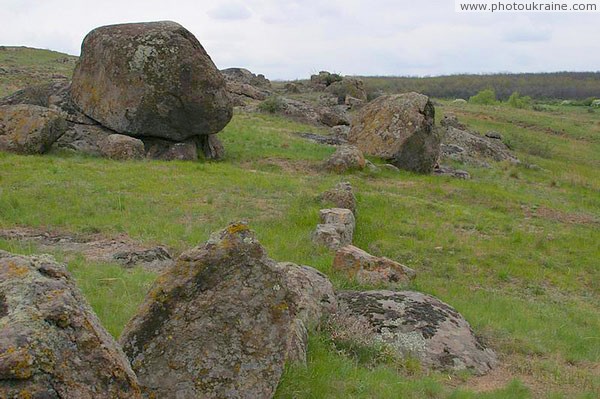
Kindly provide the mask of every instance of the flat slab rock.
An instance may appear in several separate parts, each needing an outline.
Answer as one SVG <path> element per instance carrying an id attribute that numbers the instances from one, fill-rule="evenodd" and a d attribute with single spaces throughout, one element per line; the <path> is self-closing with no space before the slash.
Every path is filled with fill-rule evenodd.
<path id="1" fill-rule="evenodd" d="M 182 254 L 173 267 L 168 269 L 156 282 L 136 315 L 126 327 L 120 341 L 141 383 L 147 391 L 147 397 L 185 399 L 190 398 L 272 398 L 287 360 L 298 360 L 306 351 L 306 324 L 311 324 L 335 304 L 332 286 L 324 276 L 313 270 L 289 264 L 279 264 L 269 258 L 254 234 L 245 223 L 234 223 L 212 236 L 207 242 Z"/>
<path id="2" fill-rule="evenodd" d="M 451 371 L 469 370 L 477 375 L 487 374 L 497 363 L 497 358 L 494 352 L 482 344 L 474 334 L 468 322 L 454 308 L 431 296 L 417 292 L 405 291 L 370 291 L 364 292 L 346 291 L 337 293 L 340 311 L 344 313 L 342 317 L 355 318 L 371 327 L 371 331 L 364 331 L 373 340 L 389 344 L 400 357 L 413 356 L 420 360 L 422 364 L 430 368 Z"/>
<path id="3" fill-rule="evenodd" d="M 173 264 L 173 260 L 169 252 L 162 246 L 146 247 L 124 235 L 113 238 L 99 237 L 101 236 L 77 237 L 72 235 L 50 232 L 27 228 L 0 229 L 0 238 L 10 240 L 34 243 L 40 251 L 54 251 L 59 250 L 68 254 L 74 254 L 81 255 L 89 261 L 96 262 L 118 263 L 125 267 L 141 266 L 150 271 L 160 271 Z"/>
<path id="4" fill-rule="evenodd" d="M 29 398 L 57 399 L 62 398 L 87 399 L 141 398 L 140 387 L 126 357 L 111 336 L 102 326 L 64 266 L 57 263 L 49 256 L 31 257 L 15 255 L 0 250 L 0 398 L 14 399 Z"/>

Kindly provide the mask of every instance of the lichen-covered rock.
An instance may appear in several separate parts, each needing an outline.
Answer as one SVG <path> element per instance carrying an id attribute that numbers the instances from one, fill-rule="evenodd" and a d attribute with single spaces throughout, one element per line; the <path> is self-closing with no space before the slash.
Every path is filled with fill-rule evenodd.
<path id="1" fill-rule="evenodd" d="M 336 150 L 325 162 L 324 169 L 331 172 L 339 173 L 343 173 L 348 171 L 365 169 L 366 161 L 362 152 L 359 148 L 351 145 L 341 145 Z"/>
<path id="2" fill-rule="evenodd" d="M 445 130 L 445 134 L 442 141 L 441 149 L 442 159 L 448 159 L 478 166 L 488 166 L 488 161 L 492 160 L 497 162 L 506 161 L 515 164 L 521 163 L 518 159 L 502 141 L 498 139 L 482 136 L 476 133 L 448 126 Z"/>
<path id="3" fill-rule="evenodd" d="M 348 139 L 350 143 L 356 145 L 363 153 L 384 158 L 399 168 L 421 173 L 431 173 L 439 158 L 440 146 L 440 136 L 434 125 L 434 106 L 426 95 L 415 93 L 405 93 L 405 94 L 381 96 L 364 106 L 354 117 Z"/>
<path id="4" fill-rule="evenodd" d="M 349 132 L 350 130 L 350 126 L 346 125 L 336 125 L 338 126 L 334 126 L 331 128 L 331 132 L 333 136 L 344 141 L 347 141 Z"/>
<path id="5" fill-rule="evenodd" d="M 458 121 L 458 119 L 455 114 L 451 113 L 445 113 L 443 117 L 440 122 L 441 127 L 453 127 L 462 130 L 466 130 L 466 126 Z"/>
<path id="6" fill-rule="evenodd" d="M 143 159 L 145 155 L 144 143 L 138 139 L 124 135 L 118 134 L 111 134 L 104 139 L 99 145 L 101 153 L 105 157 L 117 160 L 126 160 Z"/>
<path id="7" fill-rule="evenodd" d="M 320 211 L 320 216 L 321 224 L 318 224 L 313 236 L 313 242 L 319 245 L 323 245 L 331 249 L 336 250 L 344 246 L 350 245 L 352 243 L 355 226 L 355 218 L 351 210 L 339 208 L 332 208 L 330 209 L 324 209 Z"/>
<path id="8" fill-rule="evenodd" d="M 74 103 L 71 96 L 71 82 L 66 79 L 59 79 L 49 83 L 27 87 L 12 94 L 0 100 L 0 105 L 9 105 L 26 104 L 35 105 L 52 109 L 60 112 L 67 121 L 80 124 L 92 125 L 97 123 L 80 111 Z"/>
<path id="9" fill-rule="evenodd" d="M 70 123 L 70 125 L 66 132 L 57 140 L 53 143 L 52 148 L 56 149 L 65 150 L 77 153 L 95 156 L 102 156 L 101 144 L 112 134 L 116 133 L 99 125 L 91 125 L 74 123 Z"/>
<path id="10" fill-rule="evenodd" d="M 156 398 L 271 398 L 283 372 L 286 359 L 295 357 L 297 353 L 288 354 L 292 346 L 303 346 L 305 334 L 302 321 L 296 317 L 294 297 L 287 288 L 286 278 L 281 268 L 269 258 L 251 230 L 243 223 L 234 223 L 219 233 L 213 234 L 207 242 L 182 254 L 174 265 L 158 278 L 137 314 L 127 325 L 120 340 L 142 385 Z"/>
<path id="11" fill-rule="evenodd" d="M 441 176 L 447 176 L 455 178 L 467 180 L 471 178 L 470 174 L 466 171 L 449 166 L 445 165 L 438 165 L 434 170 L 434 175 Z"/>
<path id="12" fill-rule="evenodd" d="M 0 398 L 40 398 L 57 399 L 61 398 L 90 399 L 141 398 L 140 388 L 126 358 L 113 339 L 104 329 L 63 265 L 58 264 L 49 256 L 27 257 L 0 251 Z"/>
<path id="13" fill-rule="evenodd" d="M 84 39 L 80 58 L 74 72 L 71 90 L 74 102 L 88 116 L 116 132 L 133 136 L 147 136 L 182 141 L 190 137 L 218 133 L 232 118 L 232 104 L 226 91 L 224 78 L 194 35 L 175 22 L 163 21 L 105 26 L 94 29 Z"/>
<path id="14" fill-rule="evenodd" d="M 11 105 L 0 106 L 0 150 L 22 154 L 41 154 L 47 152 L 55 141 L 67 130 L 67 123 L 61 114 L 54 110 L 40 106 L 25 104 Z"/>
<path id="15" fill-rule="evenodd" d="M 349 182 L 339 182 L 336 186 L 322 194 L 320 197 L 321 201 L 325 203 L 333 204 L 335 208 L 340 208 L 349 209 L 352 213 L 356 214 L 356 198 L 354 194 L 353 189 Z"/>
<path id="16" fill-rule="evenodd" d="M 404 291 L 377 291 L 359 292 L 347 291 L 337 293 L 340 311 L 345 319 L 355 318 L 358 323 L 365 322 L 371 328 L 364 331 L 366 339 L 387 344 L 401 357 L 411 356 L 419 359 L 422 364 L 431 368 L 452 371 L 468 370 L 478 375 L 487 374 L 497 363 L 497 358 L 494 352 L 482 344 L 474 334 L 466 320 L 452 307 L 431 296 L 416 292 Z"/>
<path id="17" fill-rule="evenodd" d="M 281 262 L 276 265 L 283 273 L 284 281 L 286 288 L 290 294 L 292 303 L 294 304 L 294 313 L 295 317 L 299 318 L 308 329 L 311 329 L 319 326 L 324 318 L 337 311 L 337 301 L 332 284 L 326 275 L 311 267 L 299 265 L 289 262 Z"/>
<path id="18" fill-rule="evenodd" d="M 386 284 L 393 283 L 391 284 L 407 283 L 417 275 L 414 270 L 406 266 L 385 257 L 376 257 L 357 247 L 350 245 L 341 248 L 337 251 L 333 263 L 333 269 L 345 273 L 348 277 L 353 278 L 363 284 L 370 284 L 374 285 L 383 283 Z"/>

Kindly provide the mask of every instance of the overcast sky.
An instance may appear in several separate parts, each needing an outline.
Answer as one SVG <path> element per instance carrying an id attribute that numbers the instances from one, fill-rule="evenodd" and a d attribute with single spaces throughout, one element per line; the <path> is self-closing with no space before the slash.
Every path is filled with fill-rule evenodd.
<path id="1" fill-rule="evenodd" d="M 218 1 L 184 0 L 0 0 L 0 45 L 21 45 L 56 50 L 79 56 L 81 42 L 86 33 L 98 26 L 117 23 L 162 20 L 174 20 L 195 34 L 219 68 L 241 66 L 274 79 L 305 78 L 321 69 L 349 75 L 437 75 L 457 73 L 572 71 L 600 71 L 600 13 L 576 14 L 509 14 L 455 13 L 453 0 L 410 1 L 406 0 L 312 0 L 296 1 L 274 0 L 230 0 Z"/>

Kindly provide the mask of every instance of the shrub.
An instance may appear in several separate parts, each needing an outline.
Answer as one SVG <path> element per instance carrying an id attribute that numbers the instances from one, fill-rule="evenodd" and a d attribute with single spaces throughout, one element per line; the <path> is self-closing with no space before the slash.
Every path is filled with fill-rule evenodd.
<path id="1" fill-rule="evenodd" d="M 521 109 L 526 108 L 530 108 L 531 106 L 531 97 L 527 96 L 520 96 L 519 92 L 513 92 L 512 94 L 507 101 L 510 106 L 514 108 L 519 108 Z"/>
<path id="2" fill-rule="evenodd" d="M 260 111 L 270 113 L 276 113 L 283 110 L 285 104 L 283 100 L 278 96 L 274 95 L 267 98 L 267 99 L 260 103 L 258 107 Z"/>
<path id="3" fill-rule="evenodd" d="M 494 90 L 492 89 L 486 89 L 477 93 L 476 95 L 469 98 L 469 102 L 474 104 L 489 105 L 494 104 L 497 102 L 496 98 L 496 94 Z"/>

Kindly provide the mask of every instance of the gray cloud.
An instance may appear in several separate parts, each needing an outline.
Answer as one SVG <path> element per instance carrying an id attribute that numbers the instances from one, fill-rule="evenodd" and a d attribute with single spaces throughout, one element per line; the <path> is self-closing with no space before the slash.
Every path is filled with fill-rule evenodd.
<path id="1" fill-rule="evenodd" d="M 81 0 L 60 0 L 30 1 L 0 0 L 0 7 L 3 11 L 3 23 L 0 27 L 0 45 L 25 45 L 53 49 L 77 55 L 84 35 L 95 27 L 108 24 L 170 19 L 179 22 L 195 34 L 219 67 L 242 66 L 272 78 L 288 79 L 303 78 L 316 71 L 326 69 L 346 74 L 381 75 L 433 75 L 470 72 L 475 73 L 514 71 L 599 70 L 600 54 L 597 50 L 597 14 L 463 14 L 454 12 L 454 3 L 449 0 L 433 0 L 426 2 L 403 0 L 330 0 L 326 2 L 315 0 L 292 1 L 272 0 L 230 0 L 223 2 L 188 0 L 166 3 L 162 0 L 105 0 L 101 3 Z"/>

